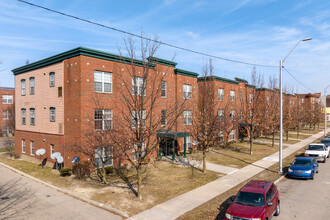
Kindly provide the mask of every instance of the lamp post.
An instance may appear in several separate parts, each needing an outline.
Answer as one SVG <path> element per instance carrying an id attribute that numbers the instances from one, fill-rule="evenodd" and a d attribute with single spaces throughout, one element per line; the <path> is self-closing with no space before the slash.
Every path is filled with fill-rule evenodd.
<path id="1" fill-rule="evenodd" d="M 306 41 L 312 40 L 312 38 L 305 38 L 307 39 L 299 40 L 297 43 L 283 60 L 280 60 L 280 77 L 279 75 L 280 81 L 280 140 L 279 159 L 279 173 L 282 174 L 283 172 L 282 168 L 283 148 L 283 105 L 282 92 L 283 94 L 282 87 L 282 73 L 283 63 L 301 42 Z"/>
<path id="2" fill-rule="evenodd" d="M 324 126 L 324 137 L 326 137 L 327 120 L 326 118 L 327 110 L 326 112 L 327 108 L 326 103 L 327 97 L 326 99 L 327 95 L 327 88 L 329 88 L 330 86 L 329 84 L 324 90 L 324 121 L 325 125 Z"/>

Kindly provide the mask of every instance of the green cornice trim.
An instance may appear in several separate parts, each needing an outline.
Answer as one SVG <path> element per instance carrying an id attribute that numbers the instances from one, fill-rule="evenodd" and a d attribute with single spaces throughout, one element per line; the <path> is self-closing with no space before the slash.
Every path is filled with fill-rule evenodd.
<path id="1" fill-rule="evenodd" d="M 250 84 L 246 84 L 245 83 L 246 87 L 252 88 L 256 88 L 256 86 Z"/>
<path id="2" fill-rule="evenodd" d="M 248 84 L 248 80 L 247 82 L 246 80 L 236 77 L 235 78 L 236 81 Z"/>
<path id="3" fill-rule="evenodd" d="M 12 70 L 13 74 L 15 75 L 30 71 L 50 65 L 60 62 L 61 62 L 66 59 L 67 59 L 81 55 L 112 61 L 128 64 L 134 63 L 132 64 L 138 66 L 144 67 L 144 62 L 140 60 L 134 59 L 133 60 L 127 57 L 123 57 L 109 53 L 82 47 L 79 47 L 53 56 L 28 64 L 17 68 Z M 157 65 L 154 64 L 149 64 L 150 67 L 153 68 Z"/>
<path id="4" fill-rule="evenodd" d="M 180 69 L 176 69 L 174 70 L 175 74 L 177 74 L 187 76 L 197 78 L 199 74 L 198 74 L 194 72 L 184 70 Z"/>
<path id="5" fill-rule="evenodd" d="M 255 90 L 260 91 L 265 91 L 274 92 L 274 90 L 267 88 L 258 88 Z"/>
<path id="6" fill-rule="evenodd" d="M 163 65 L 174 67 L 178 64 L 177 63 L 172 61 L 167 60 L 158 58 L 156 57 L 154 57 L 150 56 L 152 57 L 148 57 L 149 62 L 156 63 Z"/>
<path id="7" fill-rule="evenodd" d="M 238 85 L 239 83 L 238 81 L 227 79 L 222 77 L 214 76 L 209 76 L 205 77 L 199 77 L 198 80 L 199 81 L 207 80 L 208 81 L 214 80 L 227 83 Z"/>

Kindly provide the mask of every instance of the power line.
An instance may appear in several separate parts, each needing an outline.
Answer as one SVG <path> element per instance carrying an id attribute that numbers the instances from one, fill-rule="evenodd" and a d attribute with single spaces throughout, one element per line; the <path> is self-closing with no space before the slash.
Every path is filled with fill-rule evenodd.
<path id="1" fill-rule="evenodd" d="M 283 68 L 287 71 L 285 72 L 289 73 L 290 76 L 300 84 L 307 89 L 313 92 L 314 93 L 316 92 L 305 85 L 301 82 L 292 74 L 283 66 Z"/>
<path id="2" fill-rule="evenodd" d="M 122 33 L 145 40 L 151 41 L 160 44 L 170 47 L 193 53 L 205 56 L 230 62 L 254 66 L 265 67 L 274 67 L 278 68 L 278 66 L 259 64 L 252 63 L 241 61 L 235 60 L 227 58 L 217 56 L 201 52 L 186 48 L 174 45 L 169 43 L 163 42 L 146 37 L 142 36 L 126 31 L 116 28 L 99 23 L 95 22 L 82 18 L 62 12 L 58 11 L 45 7 L 35 4 L 22 0 L 17 0 L 17 1 L 36 7 L 55 13 L 68 17 L 81 21 L 85 22 L 105 28 Z"/>

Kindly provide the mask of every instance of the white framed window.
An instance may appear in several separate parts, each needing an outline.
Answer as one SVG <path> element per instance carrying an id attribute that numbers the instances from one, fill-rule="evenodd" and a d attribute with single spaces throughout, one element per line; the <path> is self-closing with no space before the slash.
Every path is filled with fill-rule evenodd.
<path id="1" fill-rule="evenodd" d="M 243 94 L 244 93 L 240 92 L 240 102 L 243 102 Z"/>
<path id="2" fill-rule="evenodd" d="M 253 94 L 249 94 L 249 103 L 252 103 L 253 101 Z"/>
<path id="3" fill-rule="evenodd" d="M 230 110 L 230 115 L 231 121 L 234 121 L 235 119 L 235 110 Z"/>
<path id="4" fill-rule="evenodd" d="M 230 140 L 235 140 L 235 131 L 233 128 L 230 132 Z"/>
<path id="5" fill-rule="evenodd" d="M 49 75 L 49 86 L 51 87 L 55 87 L 55 72 L 50 72 Z"/>
<path id="6" fill-rule="evenodd" d="M 113 118 L 113 114 L 112 110 L 108 109 L 103 110 L 99 109 L 95 109 L 94 112 L 94 116 L 95 130 L 107 130 L 112 129 Z"/>
<path id="7" fill-rule="evenodd" d="M 225 100 L 224 99 L 224 89 L 220 88 L 218 88 L 218 99 L 221 101 Z"/>
<path id="8" fill-rule="evenodd" d="M 34 141 L 30 141 L 30 154 L 33 155 L 34 155 L 35 152 L 33 151 L 35 150 L 34 147 Z"/>
<path id="9" fill-rule="evenodd" d="M 95 148 L 95 166 L 98 167 L 102 167 L 103 162 L 105 166 L 112 166 L 113 164 L 113 153 L 112 148 L 111 146 L 108 146 L 104 147 L 99 147 Z"/>
<path id="10" fill-rule="evenodd" d="M 186 125 L 192 125 L 192 111 L 183 111 L 183 120 L 184 118 L 183 124 Z"/>
<path id="11" fill-rule="evenodd" d="M 190 85 L 184 84 L 183 87 L 183 98 L 186 99 L 191 99 L 192 95 L 192 86 Z"/>
<path id="12" fill-rule="evenodd" d="M 240 120 L 242 120 L 243 116 L 243 111 L 241 109 L 240 114 Z"/>
<path id="13" fill-rule="evenodd" d="M 231 90 L 230 93 L 230 101 L 233 102 L 235 101 L 235 91 Z"/>
<path id="14" fill-rule="evenodd" d="M 50 122 L 55 122 L 55 115 L 56 117 L 55 107 L 50 107 Z"/>
<path id="15" fill-rule="evenodd" d="M 94 71 L 94 91 L 97 92 L 108 93 L 112 93 L 112 73 L 108 72 L 96 71 Z"/>
<path id="16" fill-rule="evenodd" d="M 305 100 L 303 99 L 305 98 L 302 98 L 302 102 L 303 104 Z"/>
<path id="17" fill-rule="evenodd" d="M 22 153 L 26 153 L 26 146 L 25 139 L 22 139 Z"/>
<path id="18" fill-rule="evenodd" d="M 23 79 L 21 81 L 21 95 L 24 96 L 26 95 L 26 81 L 27 80 Z"/>
<path id="19" fill-rule="evenodd" d="M 21 113 L 22 125 L 26 125 L 26 110 L 27 109 L 23 108 L 21 109 Z"/>
<path id="20" fill-rule="evenodd" d="M 2 95 L 2 104 L 13 104 L 13 95 Z"/>
<path id="21" fill-rule="evenodd" d="M 221 121 L 225 120 L 224 119 L 224 110 L 222 109 L 218 109 L 218 116 Z"/>
<path id="22" fill-rule="evenodd" d="M 252 121 L 253 115 L 252 110 L 249 110 L 250 121 L 251 119 Z"/>
<path id="23" fill-rule="evenodd" d="M 146 95 L 145 87 L 146 87 L 144 80 L 142 77 L 132 77 L 132 94 L 135 95 Z"/>
<path id="24" fill-rule="evenodd" d="M 34 77 L 30 77 L 29 82 L 30 80 L 29 84 L 30 82 L 30 95 L 34 95 L 35 93 L 35 78 Z"/>
<path id="25" fill-rule="evenodd" d="M 3 120 L 7 120 L 11 119 L 11 115 L 10 111 L 6 110 L 3 110 Z"/>
<path id="26" fill-rule="evenodd" d="M 7 136 L 12 134 L 13 132 L 13 128 L 10 126 L 3 126 L 2 131 L 4 136 Z"/>
<path id="27" fill-rule="evenodd" d="M 187 150 L 192 149 L 192 137 L 191 136 L 187 136 L 186 139 L 186 148 Z"/>
<path id="28" fill-rule="evenodd" d="M 133 110 L 132 113 L 132 127 L 136 127 L 138 125 L 139 127 L 141 123 L 143 128 L 144 126 L 145 128 L 146 122 L 146 110 L 139 111 L 137 115 L 135 110 Z"/>
<path id="29" fill-rule="evenodd" d="M 161 110 L 161 126 L 166 126 L 167 122 L 166 110 Z"/>
<path id="30" fill-rule="evenodd" d="M 162 98 L 166 98 L 167 96 L 167 82 L 163 81 L 161 83 L 161 96 Z"/>
<path id="31" fill-rule="evenodd" d="M 224 131 L 222 130 L 220 130 L 218 135 L 219 135 L 220 142 L 224 141 Z"/>
<path id="32" fill-rule="evenodd" d="M 139 151 L 138 146 L 137 144 L 133 144 L 132 151 L 132 157 L 135 162 L 138 158 L 141 158 L 145 156 L 145 152 L 146 146 L 145 142 L 142 142 L 142 145 L 140 151 L 141 151 L 139 155 Z"/>
<path id="33" fill-rule="evenodd" d="M 268 95 L 266 98 L 266 102 L 268 106 L 269 104 L 270 99 Z"/>
<path id="34" fill-rule="evenodd" d="M 55 151 L 54 144 L 50 144 L 50 152 L 52 155 Z"/>
<path id="35" fill-rule="evenodd" d="M 35 125 L 35 109 L 34 108 L 30 108 L 30 125 Z"/>

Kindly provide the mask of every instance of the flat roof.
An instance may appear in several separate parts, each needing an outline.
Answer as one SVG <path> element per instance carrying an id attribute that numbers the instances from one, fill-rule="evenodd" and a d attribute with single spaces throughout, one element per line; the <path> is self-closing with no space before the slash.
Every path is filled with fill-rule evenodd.
<path id="1" fill-rule="evenodd" d="M 15 90 L 15 88 L 11 87 L 0 87 L 0 90 Z"/>

